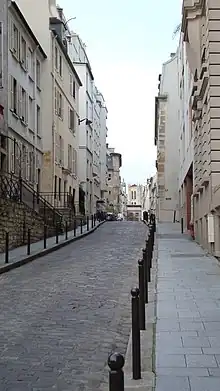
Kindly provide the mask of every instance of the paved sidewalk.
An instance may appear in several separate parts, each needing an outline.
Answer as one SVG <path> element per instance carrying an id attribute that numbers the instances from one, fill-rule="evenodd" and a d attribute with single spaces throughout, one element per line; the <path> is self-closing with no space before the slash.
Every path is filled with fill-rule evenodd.
<path id="1" fill-rule="evenodd" d="M 82 235 L 81 232 L 81 226 L 77 227 L 76 231 L 76 235 L 74 237 L 74 230 L 68 232 L 68 238 L 66 241 L 66 234 L 59 234 L 59 241 L 57 245 L 56 240 L 56 236 L 47 238 L 47 246 L 44 250 L 44 240 L 39 241 L 31 244 L 30 255 L 27 255 L 27 245 L 16 248 L 9 251 L 9 263 L 5 265 L 5 253 L 0 253 L 0 274 L 11 269 L 12 268 L 17 267 L 16 265 L 20 266 L 20 264 L 24 264 L 37 258 L 47 254 L 73 242 L 73 241 L 81 238 L 97 229 L 103 222 L 99 223 L 98 220 L 93 228 L 91 219 L 89 222 L 89 232 L 87 229 L 87 224 L 82 227 Z"/>
<path id="2" fill-rule="evenodd" d="M 156 391 L 220 391 L 220 269 L 218 261 L 213 256 L 207 256 L 203 250 L 194 242 L 184 235 L 180 234 L 179 224 L 165 224 L 159 224 L 157 233 L 158 243 L 158 269 L 157 302 L 156 349 Z"/>

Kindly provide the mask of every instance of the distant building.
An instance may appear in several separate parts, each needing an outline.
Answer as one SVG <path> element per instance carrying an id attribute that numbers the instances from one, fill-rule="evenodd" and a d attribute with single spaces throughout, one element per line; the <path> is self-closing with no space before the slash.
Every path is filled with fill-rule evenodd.
<path id="1" fill-rule="evenodd" d="M 157 212 L 159 221 L 163 221 L 172 222 L 176 214 L 179 210 L 178 184 L 179 166 L 179 131 L 180 127 L 179 112 L 178 77 L 178 58 L 177 54 L 171 54 L 171 58 L 167 62 L 163 64 L 162 74 L 159 77 L 159 90 L 158 95 L 155 99 L 155 144 L 157 147 L 157 159 L 156 163 L 158 188 L 158 210 Z"/>
<path id="2" fill-rule="evenodd" d="M 138 185 L 134 184 L 132 185 L 128 185 L 127 207 L 127 219 L 130 220 L 142 221 L 143 209 L 143 192 L 144 186 L 142 185 Z"/>
<path id="3" fill-rule="evenodd" d="M 107 206 L 107 209 L 109 212 L 120 213 L 121 209 L 120 202 L 121 186 L 121 182 L 120 169 L 122 165 L 122 158 L 120 153 L 116 153 L 114 148 L 109 148 L 107 145 L 107 154 L 108 152 L 107 161 L 108 173 L 107 177 L 108 183 Z"/>

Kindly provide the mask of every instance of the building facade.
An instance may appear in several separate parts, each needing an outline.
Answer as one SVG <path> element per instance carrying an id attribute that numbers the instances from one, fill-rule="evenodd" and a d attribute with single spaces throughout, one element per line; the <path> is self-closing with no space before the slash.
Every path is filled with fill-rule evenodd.
<path id="1" fill-rule="evenodd" d="M 121 208 L 120 205 L 121 183 L 120 169 L 122 165 L 122 159 L 121 154 L 117 153 L 116 153 L 114 148 L 109 148 L 107 145 L 108 161 L 107 159 L 108 171 L 108 190 L 106 203 L 107 205 L 107 211 L 112 212 L 117 214 L 120 213 Z"/>
<path id="2" fill-rule="evenodd" d="M 71 32 L 68 37 L 68 51 L 71 58 L 82 81 L 83 85 L 80 91 L 80 126 L 79 149 L 79 160 L 80 170 L 79 175 L 81 183 L 86 195 L 86 207 L 89 214 L 96 210 L 97 202 L 101 200 L 105 201 L 106 191 L 106 175 L 107 171 L 106 162 L 106 147 L 107 129 L 106 125 L 107 115 L 107 110 L 103 96 L 94 83 L 94 77 L 92 73 L 91 66 L 86 51 L 85 45 L 77 34 Z"/>
<path id="3" fill-rule="evenodd" d="M 41 71 L 47 58 L 46 54 L 31 29 L 20 9 L 14 1 L 10 1 L 6 9 L 7 17 L 4 24 L 2 22 L 2 30 L 4 41 L 5 53 L 4 70 L 2 65 L 2 86 L 0 98 L 4 109 L 4 115 L 1 121 L 1 144 L 5 152 L 1 149 L 1 168 L 23 178 L 33 186 L 40 190 L 41 186 L 43 157 L 42 110 L 44 103 L 44 98 L 41 89 Z"/>
<path id="4" fill-rule="evenodd" d="M 123 178 L 123 181 L 121 183 L 120 202 L 120 213 L 124 220 L 127 218 L 127 197 L 126 184 Z"/>
<path id="5" fill-rule="evenodd" d="M 193 191 L 194 201 L 193 206 L 194 226 L 196 239 L 201 245 L 209 250 L 214 255 L 220 257 L 220 151 L 220 121 L 219 117 L 220 87 L 220 2 L 216 0 L 205 1 L 201 0 L 193 1 L 189 2 L 184 0 L 183 5 L 182 31 L 184 40 L 186 47 L 186 54 L 190 69 L 193 76 L 192 103 L 192 115 L 194 138 L 194 168 L 193 172 L 194 176 Z"/>
<path id="6" fill-rule="evenodd" d="M 42 194 L 48 202 L 61 209 L 65 208 L 71 198 L 71 205 L 78 208 L 79 190 L 79 183 L 77 170 L 79 109 L 79 89 L 81 85 L 81 81 L 67 53 L 67 43 L 66 36 L 67 28 L 62 10 L 56 8 L 56 0 L 50 0 L 47 2 L 41 0 L 37 3 L 32 0 L 17 0 L 35 34 L 45 51 L 47 58 L 44 62 L 41 72 L 41 91 L 45 103 L 43 107 L 41 118 L 42 128 L 43 150 Z M 40 7 L 42 22 L 40 25 L 35 16 Z"/>
<path id="7" fill-rule="evenodd" d="M 193 201 L 193 153 L 194 143 L 193 139 L 194 131 L 194 124 L 192 121 L 192 99 L 191 95 L 193 90 L 193 75 L 191 71 L 187 57 L 186 43 L 183 39 L 183 35 L 181 33 L 178 51 L 178 77 L 179 99 L 180 104 L 179 111 L 180 128 L 179 143 L 179 160 L 180 158 L 179 177 L 178 179 L 179 183 L 179 218 L 183 220 L 183 226 L 185 231 L 190 231 L 193 221 L 192 209 Z"/>
<path id="8" fill-rule="evenodd" d="M 157 213 L 159 221 L 173 221 L 174 217 L 178 212 L 179 208 L 178 203 L 178 186 L 179 164 L 179 119 L 178 115 L 179 107 L 178 84 L 178 58 L 177 54 L 172 54 L 170 60 L 163 64 L 162 73 L 159 77 L 159 90 L 158 95 L 155 100 L 155 144 L 157 147 L 157 159 L 156 163 L 158 187 L 158 209 Z"/>
<path id="9" fill-rule="evenodd" d="M 130 220 L 134 220 L 141 221 L 143 217 L 143 203 L 144 197 L 143 199 L 144 193 L 144 186 L 142 185 L 130 184 L 128 185 L 127 202 L 127 219 Z"/>

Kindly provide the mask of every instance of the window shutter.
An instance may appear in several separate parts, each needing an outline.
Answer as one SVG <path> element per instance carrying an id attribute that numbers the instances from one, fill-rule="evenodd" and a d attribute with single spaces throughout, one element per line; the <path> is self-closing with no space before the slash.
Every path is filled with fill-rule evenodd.
<path id="1" fill-rule="evenodd" d="M 13 78 L 10 74 L 9 78 L 9 82 L 10 94 L 10 109 L 13 110 L 14 106 L 14 100 L 13 85 Z"/>
<path id="2" fill-rule="evenodd" d="M 64 117 L 64 100 L 62 94 L 61 96 L 61 116 L 62 120 Z"/>
<path id="3" fill-rule="evenodd" d="M 28 114 L 28 108 L 29 96 L 26 92 L 25 94 L 25 122 L 27 125 L 29 120 L 28 116 L 29 112 Z"/>
<path id="4" fill-rule="evenodd" d="M 18 114 L 21 118 L 23 114 L 22 96 L 22 88 L 17 82 L 17 116 Z"/>
<path id="5" fill-rule="evenodd" d="M 75 174 L 77 177 L 77 151 L 75 150 L 74 149 L 75 153 Z"/>
<path id="6" fill-rule="evenodd" d="M 57 89 L 55 86 L 54 93 L 54 100 L 55 110 L 55 114 L 57 114 Z"/>
<path id="7" fill-rule="evenodd" d="M 68 128 L 71 129 L 71 110 L 69 106 L 68 109 Z"/>
<path id="8" fill-rule="evenodd" d="M 13 25 L 14 25 L 12 20 L 10 18 L 10 28 L 9 26 L 10 30 L 10 49 L 13 50 Z"/>
<path id="9" fill-rule="evenodd" d="M 70 76 L 70 95 L 73 96 L 73 77 L 71 73 Z"/>
<path id="10" fill-rule="evenodd" d="M 55 134 L 55 162 L 58 163 L 59 157 L 59 136 L 57 132 Z"/>
<path id="11" fill-rule="evenodd" d="M 65 139 L 61 138 L 61 163 L 63 167 L 64 165 L 64 140 Z"/>
<path id="12" fill-rule="evenodd" d="M 72 152 L 72 173 L 75 174 L 75 150 L 73 147 Z"/>

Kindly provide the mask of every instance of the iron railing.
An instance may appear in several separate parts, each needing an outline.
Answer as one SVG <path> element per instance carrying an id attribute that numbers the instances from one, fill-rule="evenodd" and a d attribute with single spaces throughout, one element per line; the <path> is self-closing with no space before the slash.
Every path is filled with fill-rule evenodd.
<path id="1" fill-rule="evenodd" d="M 45 225 L 52 226 L 58 226 L 62 227 L 62 223 L 63 218 L 61 213 L 28 184 L 23 178 L 19 177 L 12 173 L 0 172 L 0 196 L 3 198 L 7 198 L 18 202 L 22 202 L 37 213 L 43 220 Z"/>

